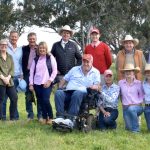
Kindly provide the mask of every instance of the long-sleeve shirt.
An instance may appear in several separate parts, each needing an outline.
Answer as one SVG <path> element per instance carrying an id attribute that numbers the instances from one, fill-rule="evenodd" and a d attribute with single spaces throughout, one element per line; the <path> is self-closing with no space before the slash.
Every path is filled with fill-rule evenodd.
<path id="1" fill-rule="evenodd" d="M 144 96 L 144 100 L 145 104 L 150 104 L 150 84 L 146 81 L 144 81 L 143 84 Z"/>
<path id="2" fill-rule="evenodd" d="M 45 84 L 48 80 L 53 81 L 55 78 L 57 74 L 57 64 L 55 59 L 53 55 L 51 55 L 50 58 L 51 59 L 52 73 L 50 77 L 49 74 L 46 62 L 46 56 L 40 56 L 37 63 L 36 67 L 36 71 L 34 76 L 35 62 L 36 61 L 33 61 L 30 69 L 30 78 L 29 76 L 30 85 L 36 84 L 37 85 Z"/>
<path id="3" fill-rule="evenodd" d="M 120 90 L 119 86 L 113 83 L 109 88 L 105 83 L 102 87 L 101 95 L 100 95 L 102 99 L 99 99 L 98 102 L 98 107 L 103 106 L 103 108 L 107 108 L 108 107 L 115 109 L 117 109 L 118 105 L 118 101 L 120 92 Z"/>
<path id="4" fill-rule="evenodd" d="M 22 69 L 22 47 L 17 47 L 14 49 L 12 45 L 10 44 L 12 43 L 8 43 L 8 45 L 7 52 L 12 56 L 14 64 L 14 76 L 19 76 L 23 74 Z"/>
<path id="5" fill-rule="evenodd" d="M 128 105 L 141 104 L 143 101 L 144 93 L 142 88 L 142 84 L 141 81 L 134 79 L 133 83 L 129 84 L 128 83 L 125 79 L 121 80 L 120 80 L 118 84 L 120 87 L 122 100 L 122 104 L 125 106 Z"/>

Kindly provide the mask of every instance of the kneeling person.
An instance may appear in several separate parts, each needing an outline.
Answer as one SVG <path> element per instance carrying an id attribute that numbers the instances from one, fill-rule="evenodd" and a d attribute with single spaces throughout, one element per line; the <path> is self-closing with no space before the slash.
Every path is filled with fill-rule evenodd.
<path id="1" fill-rule="evenodd" d="M 102 87 L 102 89 L 100 89 L 100 93 L 101 99 L 99 99 L 98 104 L 98 108 L 100 109 L 99 116 L 99 127 L 101 130 L 108 129 L 116 129 L 117 125 L 116 120 L 118 116 L 118 108 L 117 110 L 118 104 L 119 94 L 120 90 L 119 86 L 113 83 L 113 72 L 110 70 L 106 70 L 104 73 L 104 77 L 105 83 Z"/>
<path id="2" fill-rule="evenodd" d="M 61 81 L 59 85 L 59 89 L 56 91 L 55 96 L 55 102 L 57 114 L 56 113 L 57 118 L 60 117 L 64 117 L 63 115 L 66 110 L 65 109 L 66 104 L 68 104 L 67 111 L 68 114 L 72 116 L 74 116 L 78 115 L 80 107 L 83 97 L 86 93 L 86 88 L 89 87 L 93 89 L 98 89 L 98 85 L 100 84 L 100 74 L 98 70 L 92 66 L 93 62 L 93 58 L 92 55 L 88 54 L 84 54 L 82 58 L 82 65 L 80 66 L 73 67 L 64 77 Z M 66 89 L 64 90 L 62 89 L 63 87 L 67 82 Z"/>

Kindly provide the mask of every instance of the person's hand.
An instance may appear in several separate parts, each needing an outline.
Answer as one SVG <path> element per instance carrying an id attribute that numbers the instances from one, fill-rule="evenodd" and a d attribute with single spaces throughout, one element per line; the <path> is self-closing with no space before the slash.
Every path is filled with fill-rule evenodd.
<path id="1" fill-rule="evenodd" d="M 105 111 L 104 113 L 104 117 L 109 117 L 110 115 L 110 113 Z"/>
<path id="2" fill-rule="evenodd" d="M 3 82 L 7 85 L 9 85 L 10 84 L 9 79 L 10 78 L 5 77 L 3 80 Z"/>
<path id="3" fill-rule="evenodd" d="M 47 88 L 51 85 L 51 81 L 49 80 L 44 84 L 44 88 Z"/>
<path id="4" fill-rule="evenodd" d="M 34 89 L 33 85 L 29 85 L 29 89 L 30 91 L 34 91 Z"/>
<path id="5" fill-rule="evenodd" d="M 94 90 L 97 90 L 98 92 L 98 87 L 100 86 L 97 85 L 93 85 L 88 88 L 90 88 Z"/>

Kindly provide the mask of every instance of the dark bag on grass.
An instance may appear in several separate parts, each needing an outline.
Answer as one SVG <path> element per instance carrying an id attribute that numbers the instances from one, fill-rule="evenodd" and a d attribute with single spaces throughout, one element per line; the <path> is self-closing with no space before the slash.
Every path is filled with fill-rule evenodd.
<path id="1" fill-rule="evenodd" d="M 35 98 L 34 93 L 30 91 L 30 92 L 27 93 L 26 98 L 28 101 L 33 102 L 36 106 L 36 102 Z"/>

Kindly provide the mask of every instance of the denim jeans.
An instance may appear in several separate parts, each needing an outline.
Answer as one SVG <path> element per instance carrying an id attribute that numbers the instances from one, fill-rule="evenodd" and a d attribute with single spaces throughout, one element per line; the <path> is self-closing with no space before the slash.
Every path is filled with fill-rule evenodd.
<path id="1" fill-rule="evenodd" d="M 67 102 L 68 108 L 67 106 L 67 112 L 69 115 L 76 116 L 78 115 L 81 103 L 83 99 L 83 96 L 87 93 L 80 91 L 69 91 L 57 90 L 55 94 L 55 104 L 57 113 L 56 116 L 59 117 L 61 116 L 62 118 L 65 111 L 66 111 L 65 108 Z"/>
<path id="2" fill-rule="evenodd" d="M 150 106 L 145 106 L 144 111 L 145 118 L 147 125 L 148 130 L 150 130 Z"/>
<path id="3" fill-rule="evenodd" d="M 6 95 L 4 100 L 3 103 L 2 109 L 3 111 L 3 120 L 6 120 L 6 112 L 7 102 L 8 96 Z M 14 86 L 16 90 L 19 83 L 18 80 L 19 76 L 15 76 L 17 77 L 14 77 L 13 82 L 14 80 Z M 15 113 L 15 117 L 14 115 L 15 120 L 18 120 L 19 119 L 19 115 L 18 108 L 16 108 Z M 9 107 L 9 111 L 11 108 L 12 107 Z M 10 106 L 11 106 L 11 105 L 10 104 Z"/>
<path id="4" fill-rule="evenodd" d="M 133 132 L 138 132 L 140 131 L 139 124 L 139 119 L 138 119 L 140 115 L 141 115 L 143 111 L 143 107 L 139 105 L 130 105 L 132 106 L 127 106 L 123 107 L 123 115 L 125 123 L 125 127 L 128 131 L 129 130 Z"/>
<path id="5" fill-rule="evenodd" d="M 29 89 L 29 75 L 24 75 L 24 80 L 26 81 L 27 85 L 26 91 L 25 94 L 25 102 L 26 108 L 27 114 L 28 112 L 27 118 L 32 119 L 34 118 L 34 115 L 32 103 L 31 101 L 27 99 L 27 95 L 31 93 L 31 91 Z M 37 117 L 38 119 L 42 118 L 42 111 L 41 106 L 38 101 L 37 99 Z"/>
<path id="6" fill-rule="evenodd" d="M 117 125 L 116 120 L 118 116 L 118 110 L 116 109 L 108 108 L 104 108 L 104 110 L 110 113 L 110 116 L 108 117 L 104 117 L 104 115 L 101 111 L 99 114 L 99 120 L 98 125 L 99 123 L 99 129 L 116 129 Z"/>
<path id="7" fill-rule="evenodd" d="M 15 111 L 17 107 L 17 102 L 18 98 L 16 90 L 14 86 L 11 87 L 3 86 L 0 85 L 0 95 L 1 93 L 0 100 L 0 119 L 3 119 L 2 116 L 3 111 L 2 113 L 3 110 L 2 109 L 3 102 L 5 98 L 5 97 L 7 93 L 8 98 L 9 96 L 10 102 L 10 120 L 15 120 L 14 113 L 15 115 Z"/>
<path id="8" fill-rule="evenodd" d="M 38 101 L 41 106 L 42 110 L 42 113 L 43 119 L 47 119 L 49 116 L 49 119 L 52 119 L 53 117 L 52 107 L 50 103 L 50 96 L 52 89 L 52 87 L 51 86 L 47 88 L 44 88 L 43 85 L 34 85 L 35 93 L 36 93 L 36 97 Z"/>

